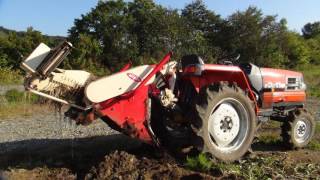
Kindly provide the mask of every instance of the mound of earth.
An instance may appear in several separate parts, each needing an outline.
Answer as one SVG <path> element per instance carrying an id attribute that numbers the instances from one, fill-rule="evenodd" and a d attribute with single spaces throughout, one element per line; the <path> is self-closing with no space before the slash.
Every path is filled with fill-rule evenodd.
<path id="1" fill-rule="evenodd" d="M 123 151 L 116 151 L 104 157 L 104 161 L 99 164 L 97 168 L 92 168 L 90 172 L 86 175 L 85 179 L 147 179 L 212 179 L 212 177 L 205 174 L 200 173 L 191 171 L 178 166 L 175 162 L 166 161 L 162 159 L 161 161 L 153 159 L 150 159 L 143 157 L 140 159 L 133 155 Z"/>

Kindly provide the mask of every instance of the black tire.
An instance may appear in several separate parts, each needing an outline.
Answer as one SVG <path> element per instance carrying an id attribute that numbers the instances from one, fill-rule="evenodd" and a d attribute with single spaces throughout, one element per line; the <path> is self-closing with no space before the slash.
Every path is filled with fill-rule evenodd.
<path id="1" fill-rule="evenodd" d="M 196 107 L 196 113 L 198 117 L 195 123 L 193 121 L 193 128 L 195 132 L 202 140 L 201 149 L 204 153 L 208 152 L 215 157 L 223 161 L 233 161 L 241 158 L 248 150 L 251 146 L 255 134 L 256 126 L 256 115 L 254 109 L 254 104 L 236 84 L 232 85 L 225 83 L 217 83 L 202 89 L 199 95 L 199 98 Z M 220 137 L 230 137 L 230 143 L 224 147 L 220 146 L 214 141 L 220 140 L 220 145 L 226 138 L 221 141 Z M 232 132 L 238 128 L 239 126 L 239 130 L 235 136 Z M 216 134 L 216 140 L 214 138 L 212 134 Z M 221 112 L 228 112 L 230 109 L 230 114 Z M 209 123 L 211 126 L 211 130 L 209 130 Z M 221 128 L 212 130 L 213 127 L 218 128 Z M 222 131 L 221 136 L 217 134 Z M 229 133 L 228 136 L 222 133 Z M 229 108 L 234 107 L 234 111 Z M 232 146 L 236 146 L 233 149 Z"/>
<path id="2" fill-rule="evenodd" d="M 297 110 L 289 114 L 291 115 L 287 118 L 287 121 L 284 121 L 282 125 L 282 131 L 281 135 L 284 143 L 288 147 L 292 149 L 302 148 L 308 145 L 308 144 L 311 140 L 315 132 L 315 129 L 316 123 L 314 119 L 306 110 L 302 109 L 297 109 Z"/>

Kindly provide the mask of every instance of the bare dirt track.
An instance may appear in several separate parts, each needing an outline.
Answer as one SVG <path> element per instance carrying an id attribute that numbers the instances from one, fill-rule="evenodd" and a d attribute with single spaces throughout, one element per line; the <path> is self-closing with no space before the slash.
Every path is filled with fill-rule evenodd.
<path id="1" fill-rule="evenodd" d="M 140 142 L 117 133 L 109 128 L 103 122 L 98 121 L 87 127 L 76 127 L 60 120 L 54 115 L 50 109 L 41 109 L 28 116 L 19 116 L 9 119 L 0 119 L 0 179 L 122 179 L 247 179 L 251 177 L 258 178 L 259 173 L 264 175 L 273 179 L 316 179 L 320 177 L 320 151 L 309 149 L 289 151 L 282 146 L 281 142 L 275 141 L 266 142 L 256 141 L 253 145 L 253 153 L 247 155 L 243 160 L 230 164 L 225 164 L 218 162 L 214 167 L 207 171 L 194 171 L 187 168 L 184 160 L 177 160 L 166 154 L 163 154 L 151 147 Z M 276 135 L 280 132 L 277 127 L 266 127 L 258 134 Z M 320 141 L 320 135 L 316 134 L 315 138 Z M 319 104 L 316 102 L 312 103 L 313 107 Z M 256 168 L 263 167 L 263 171 Z M 246 174 L 241 174 L 241 172 L 246 172 Z"/>

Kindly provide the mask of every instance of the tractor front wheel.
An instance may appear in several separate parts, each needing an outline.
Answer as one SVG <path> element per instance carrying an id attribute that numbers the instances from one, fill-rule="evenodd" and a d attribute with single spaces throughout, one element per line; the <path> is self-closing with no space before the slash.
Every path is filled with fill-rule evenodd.
<path id="1" fill-rule="evenodd" d="M 253 140 L 256 126 L 256 115 L 255 115 L 253 102 L 246 96 L 242 89 L 235 85 L 231 85 L 224 83 L 217 83 L 202 90 L 199 95 L 199 100 L 196 106 L 196 112 L 198 116 L 197 122 L 193 125 L 196 133 L 202 140 L 202 152 L 208 152 L 218 159 L 225 161 L 233 161 L 242 157 L 249 149 Z"/>
<path id="2" fill-rule="evenodd" d="M 316 124 L 314 118 L 308 113 L 304 110 L 303 109 L 299 109 L 290 114 L 289 120 L 283 122 L 282 129 L 282 136 L 283 140 L 289 147 L 294 149 L 297 148 L 302 148 L 306 146 L 311 140 L 314 134 L 315 130 L 315 126 Z"/>

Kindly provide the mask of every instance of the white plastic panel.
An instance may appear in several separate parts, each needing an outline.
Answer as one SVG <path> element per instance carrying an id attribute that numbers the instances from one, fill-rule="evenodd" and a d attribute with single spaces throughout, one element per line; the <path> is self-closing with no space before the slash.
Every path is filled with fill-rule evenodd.
<path id="1" fill-rule="evenodd" d="M 126 71 L 117 73 L 110 76 L 104 77 L 95 81 L 91 82 L 86 88 L 85 93 L 87 97 L 91 102 L 98 103 L 112 98 L 118 96 L 135 89 L 152 70 L 154 66 L 146 65 L 142 65 L 144 66 L 140 66 L 130 69 Z M 154 81 L 154 77 L 149 80 L 148 84 L 152 83 Z"/>
<path id="2" fill-rule="evenodd" d="M 41 43 L 26 59 L 21 65 L 22 68 L 28 72 L 35 73 L 37 68 L 44 59 L 49 53 L 51 49 L 46 45 L 43 43 Z"/>

